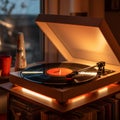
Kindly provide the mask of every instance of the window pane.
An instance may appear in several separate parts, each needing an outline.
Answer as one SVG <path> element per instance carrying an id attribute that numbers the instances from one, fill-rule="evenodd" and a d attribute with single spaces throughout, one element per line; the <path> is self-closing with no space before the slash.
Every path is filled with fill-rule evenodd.
<path id="1" fill-rule="evenodd" d="M 16 44 L 17 38 L 16 36 L 18 32 L 23 32 L 24 34 L 25 41 L 26 55 L 28 64 L 40 61 L 43 61 L 43 39 L 42 33 L 38 27 L 35 23 L 35 20 L 38 15 L 40 12 L 40 0 L 17 0 L 19 1 L 13 0 L 0 0 L 0 45 L 1 53 L 3 53 L 12 54 L 13 58 L 13 65 L 14 63 L 16 51 Z"/>

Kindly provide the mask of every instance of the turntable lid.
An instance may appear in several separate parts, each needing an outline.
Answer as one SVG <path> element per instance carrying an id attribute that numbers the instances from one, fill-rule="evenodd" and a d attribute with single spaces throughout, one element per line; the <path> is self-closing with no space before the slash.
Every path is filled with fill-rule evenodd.
<path id="1" fill-rule="evenodd" d="M 37 17 L 36 22 L 37 24 L 52 42 L 60 52 L 68 61 L 72 61 L 81 59 L 96 62 L 101 61 L 105 61 L 106 63 L 116 65 L 120 65 L 120 49 L 119 45 L 109 28 L 106 22 L 103 18 L 93 18 L 87 17 L 73 16 L 53 15 L 47 15 L 41 14 Z"/>

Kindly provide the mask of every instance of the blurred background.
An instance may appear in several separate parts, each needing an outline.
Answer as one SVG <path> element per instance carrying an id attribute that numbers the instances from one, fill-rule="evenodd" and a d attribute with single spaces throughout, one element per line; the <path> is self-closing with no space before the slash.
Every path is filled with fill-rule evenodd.
<path id="1" fill-rule="evenodd" d="M 12 65 L 14 65 L 16 50 L 17 33 L 19 32 L 23 32 L 24 34 L 25 43 L 26 53 L 27 60 L 28 64 L 31 63 L 41 61 L 43 60 L 43 44 L 42 34 L 40 30 L 35 23 L 35 20 L 41 10 L 40 11 L 41 1 L 39 0 L 18 0 L 16 3 L 16 0 L 0 0 L 0 54 L 8 54 L 12 55 Z"/>

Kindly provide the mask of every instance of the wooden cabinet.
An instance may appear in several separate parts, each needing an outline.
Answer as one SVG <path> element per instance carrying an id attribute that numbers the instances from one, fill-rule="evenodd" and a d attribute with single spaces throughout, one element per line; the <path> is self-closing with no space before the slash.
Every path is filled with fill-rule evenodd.
<path id="1" fill-rule="evenodd" d="M 28 101 L 26 101 L 22 99 L 20 99 L 20 98 L 10 94 L 9 96 L 8 105 L 8 120 L 15 120 L 13 119 L 18 120 L 40 120 L 40 107 L 36 105 L 35 105 L 32 103 Z"/>

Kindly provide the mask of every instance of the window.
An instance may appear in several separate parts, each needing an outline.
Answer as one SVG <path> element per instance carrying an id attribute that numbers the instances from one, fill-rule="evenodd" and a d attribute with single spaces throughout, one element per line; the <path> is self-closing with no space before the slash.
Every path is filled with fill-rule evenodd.
<path id="1" fill-rule="evenodd" d="M 41 11 L 40 10 L 41 0 L 17 0 L 19 1 L 13 0 L 0 0 L 0 50 L 1 48 L 0 53 L 2 53 L 11 54 L 13 58 L 13 63 L 14 65 L 16 50 L 16 36 L 18 32 L 23 32 L 24 34 L 25 41 L 26 55 L 28 64 L 36 62 L 43 61 L 44 57 L 44 46 L 43 37 L 42 33 L 36 24 L 35 21 L 36 18 Z"/>

